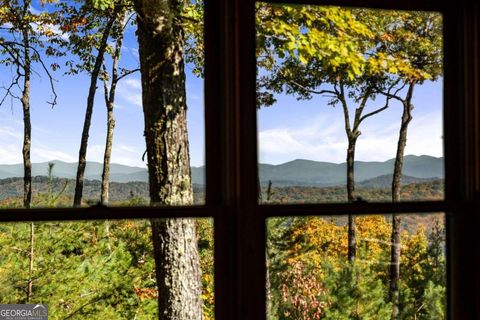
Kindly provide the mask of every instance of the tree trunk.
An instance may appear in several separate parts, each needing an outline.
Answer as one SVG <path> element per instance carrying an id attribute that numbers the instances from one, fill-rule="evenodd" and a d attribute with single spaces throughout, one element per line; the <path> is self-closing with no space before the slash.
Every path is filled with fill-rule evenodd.
<path id="1" fill-rule="evenodd" d="M 172 205 L 187 205 L 193 202 L 187 130 L 185 79 L 183 55 L 184 33 L 179 19 L 180 13 L 179 3 L 175 1 L 137 0 L 135 4 L 137 13 L 139 49 L 142 83 L 142 93 L 149 176 L 149 188 L 151 204 L 155 206 Z M 161 219 L 151 221 L 157 279 L 159 319 L 166 320 L 183 320 L 202 319 L 201 275 L 194 219 Z"/>
<path id="2" fill-rule="evenodd" d="M 399 304 L 400 300 L 399 291 L 400 267 L 400 255 L 401 251 L 400 244 L 400 230 L 401 220 L 399 216 L 394 213 L 392 217 L 391 252 L 390 275 L 390 298 L 392 305 L 392 320 L 398 319 L 399 313 Z"/>
<path id="3" fill-rule="evenodd" d="M 106 142 L 104 154 L 103 169 L 102 173 L 101 196 L 101 203 L 104 205 L 108 205 L 109 199 L 109 184 L 110 162 L 113 140 L 113 135 L 115 124 L 113 113 L 113 103 L 111 106 L 110 103 L 107 107 L 107 129 Z"/>
<path id="4" fill-rule="evenodd" d="M 267 196 L 266 194 L 267 200 L 267 204 L 270 201 L 273 193 L 272 190 L 272 181 L 270 180 L 268 181 Z"/>
<path id="5" fill-rule="evenodd" d="M 413 97 L 413 92 L 415 83 L 411 83 L 408 88 L 408 90 L 406 98 L 403 102 L 403 113 L 402 115 L 398 141 L 393 175 L 392 184 L 392 202 L 400 202 L 401 183 L 402 173 L 403 168 L 404 154 L 407 141 L 407 136 L 408 126 L 412 118 L 411 113 L 413 109 L 413 105 L 411 101 Z"/>
<path id="6" fill-rule="evenodd" d="M 94 67 L 91 73 L 89 91 L 87 99 L 87 104 L 80 146 L 75 189 L 74 200 L 73 207 L 81 207 L 83 189 L 84 175 L 86 164 L 86 157 L 90 126 L 94 103 L 95 95 L 97 87 L 97 81 L 103 61 L 105 51 L 107 46 L 107 42 L 112 26 L 116 19 L 116 13 L 115 10 L 106 25 L 103 33 L 95 62 Z"/>
<path id="7" fill-rule="evenodd" d="M 355 188 L 354 167 L 355 151 L 356 141 L 359 136 L 355 132 L 348 135 L 347 163 L 347 198 L 349 203 L 355 201 Z M 355 217 L 352 215 L 348 215 L 348 259 L 351 263 L 355 260 L 356 256 L 356 228 Z"/>
<path id="8" fill-rule="evenodd" d="M 31 204 L 32 191 L 31 182 L 31 161 L 30 157 L 31 143 L 31 129 L 30 106 L 30 92 L 31 70 L 31 58 L 29 36 L 29 32 L 27 28 L 22 31 L 23 40 L 24 58 L 24 83 L 21 101 L 23 111 L 24 133 L 23 147 L 22 150 L 24 170 L 24 208 L 30 208 Z"/>
<path id="9" fill-rule="evenodd" d="M 24 72 L 24 85 L 21 100 L 23 112 L 24 130 L 24 136 L 22 152 L 24 168 L 24 208 L 30 208 L 32 196 L 31 175 L 32 168 L 30 156 L 31 144 L 31 128 L 30 105 L 30 92 L 31 70 L 30 32 L 29 30 L 29 26 L 22 26 L 22 35 L 24 62 L 23 68 Z M 34 223 L 31 221 L 30 230 L 30 241 L 29 264 L 29 275 L 26 294 L 27 296 L 27 303 L 30 303 L 33 292 L 33 278 L 34 256 Z M 23 13 L 27 14 L 30 9 L 31 1 L 24 1 Z"/>
<path id="10" fill-rule="evenodd" d="M 123 34 L 117 38 L 113 57 L 112 76 L 110 89 L 108 91 L 106 83 L 105 86 L 105 100 L 107 111 L 107 130 L 102 174 L 101 195 L 101 202 L 103 205 L 107 205 L 109 201 L 109 183 L 110 163 L 112 148 L 115 123 L 114 115 L 113 113 L 116 89 L 119 78 L 118 77 L 118 64 L 120 57 L 123 40 Z M 118 20 L 123 22 L 124 15 Z"/>
<path id="11" fill-rule="evenodd" d="M 408 126 L 412 118 L 411 113 L 413 109 L 412 100 L 415 83 L 413 82 L 409 84 L 406 98 L 403 102 L 403 112 L 402 116 L 396 155 L 392 183 L 392 202 L 399 202 L 401 197 L 401 182 L 405 149 L 407 140 L 407 136 Z M 389 291 L 392 304 L 392 320 L 397 320 L 399 316 L 399 288 L 401 243 L 400 234 L 401 220 L 400 216 L 394 214 L 392 217 L 391 252 L 390 275 L 390 286 Z"/>

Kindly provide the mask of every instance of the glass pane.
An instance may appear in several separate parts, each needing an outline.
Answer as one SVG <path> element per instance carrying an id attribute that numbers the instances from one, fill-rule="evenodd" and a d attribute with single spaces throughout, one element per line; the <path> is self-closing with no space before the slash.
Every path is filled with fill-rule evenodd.
<path id="1" fill-rule="evenodd" d="M 446 249 L 444 214 L 405 214 L 397 217 L 395 226 L 400 238 L 392 247 L 392 215 L 357 216 L 354 220 L 356 228 L 351 228 L 356 236 L 354 255 L 350 255 L 349 251 L 348 216 L 328 217 L 286 217 L 270 218 L 267 222 L 268 229 L 267 248 L 267 319 L 391 319 L 395 309 L 398 319 L 446 319 Z M 399 248 L 398 259 L 392 259 L 392 248 Z"/>
<path id="2" fill-rule="evenodd" d="M 261 202 L 266 203 L 318 203 L 325 202 L 439 200 L 444 198 L 443 116 L 443 47 L 441 14 L 432 12 L 401 11 L 347 8 L 327 6 L 274 4 L 258 2 L 256 14 L 258 138 L 259 144 L 259 182 L 262 188 Z"/>
<path id="3" fill-rule="evenodd" d="M 158 319 L 157 299 L 159 294 L 155 261 L 152 239 L 152 230 L 150 222 L 146 220 L 121 220 L 115 221 L 64 222 L 0 223 L 0 304 L 44 303 L 48 305 L 49 319 Z M 187 249 L 190 255 L 177 255 L 177 267 L 184 263 L 193 267 L 198 259 L 202 279 L 195 278 L 199 273 L 185 275 L 198 282 L 198 286 L 202 292 L 197 292 L 197 299 L 204 301 L 200 306 L 203 310 L 204 319 L 214 319 L 214 310 L 213 219 L 178 219 L 173 222 L 193 224 L 196 229 L 197 245 L 193 247 L 195 254 Z M 161 265 L 168 269 L 168 263 Z"/>
<path id="4" fill-rule="evenodd" d="M 86 166 L 83 176 L 83 192 L 78 191 L 83 207 L 99 202 L 113 206 L 122 205 L 131 198 L 139 198 L 144 203 L 150 203 L 148 163 L 155 167 L 165 166 L 167 161 L 176 164 L 174 170 L 154 170 L 167 187 L 182 192 L 180 201 L 168 199 L 165 195 L 154 201 L 169 205 L 193 204 L 190 188 L 193 183 L 195 204 L 204 203 L 204 107 L 203 84 L 203 5 L 201 1 L 183 1 L 178 10 L 188 23 L 181 23 L 175 30 L 179 35 L 172 38 L 179 42 L 178 51 L 184 58 L 162 64 L 156 59 L 146 62 L 139 47 L 140 33 L 134 8 L 125 6 L 119 8 L 106 42 L 106 53 L 97 78 L 94 72 L 94 65 L 100 55 L 102 35 L 106 34 L 111 18 L 109 9 L 103 16 L 98 12 L 83 8 L 84 2 L 47 2 L 33 1 L 26 16 L 36 22 L 21 24 L 29 27 L 32 39 L 30 94 L 23 97 L 25 72 L 17 63 L 24 60 L 23 51 L 18 48 L 2 48 L 0 63 L 0 128 L 0 180 L 0 193 L 0 200 L 9 205 L 24 205 L 24 164 L 23 152 L 25 136 L 25 157 L 31 161 L 32 195 L 26 206 L 72 206 L 74 190 L 80 190 L 76 183 L 81 146 L 86 146 Z M 1 39 L 21 43 L 22 27 L 9 21 L 12 17 L 2 15 Z M 175 127 L 158 144 L 158 148 L 147 147 L 145 132 L 151 132 L 146 123 L 163 128 L 156 135 Z M 161 77 L 170 77 L 168 81 L 150 81 L 150 90 L 142 90 L 140 66 L 144 63 L 144 70 L 156 69 Z M 52 187 L 56 196 L 62 190 L 58 203 L 49 202 L 44 199 Z M 52 171 L 54 188 L 47 183 L 49 163 L 55 164 Z M 86 120 L 88 96 L 93 99 L 91 118 Z M 165 92 L 163 98 L 149 96 L 149 92 Z M 161 68 L 169 63 L 176 66 L 168 72 Z M 104 176 L 104 163 L 109 165 L 109 174 Z M 153 109 L 164 110 L 156 114 L 143 111 Z M 31 126 L 31 133 L 24 133 L 24 125 Z M 23 10 L 23 4 L 18 3 L 13 10 Z M 110 190 L 102 186 L 101 181 L 109 182 Z M 158 152 L 159 165 L 151 158 Z M 107 151 L 107 139 L 112 143 L 111 150 Z M 13 55 L 17 50 L 21 56 L 17 60 Z M 180 192 L 175 191 L 168 195 L 173 198 Z M 169 87 L 178 83 L 176 92 Z M 147 63 L 160 63 L 155 68 Z M 101 190 L 105 190 L 105 196 L 101 199 Z M 167 115 L 171 106 L 176 107 Z M 24 111 L 31 114 L 24 118 Z M 29 106 L 21 103 L 28 100 Z M 45 19 L 57 19 L 51 22 Z"/>

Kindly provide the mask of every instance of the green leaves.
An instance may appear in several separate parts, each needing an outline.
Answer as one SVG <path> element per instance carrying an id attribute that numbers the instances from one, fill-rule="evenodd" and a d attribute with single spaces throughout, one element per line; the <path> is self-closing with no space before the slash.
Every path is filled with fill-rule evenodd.
<path id="1" fill-rule="evenodd" d="M 429 12 L 388 11 L 365 9 L 352 9 L 329 6 L 297 5 L 282 5 L 258 3 L 256 19 L 257 33 L 257 65 L 260 71 L 265 74 L 259 88 L 296 95 L 300 98 L 306 97 L 305 90 L 318 91 L 318 84 L 336 85 L 340 81 L 353 90 L 369 87 L 383 88 L 389 83 L 414 81 L 420 83 L 426 80 L 435 80 L 442 76 L 442 48 L 441 15 Z M 294 78 L 285 76 L 288 68 L 292 70 L 291 74 L 295 75 L 301 71 L 303 77 L 310 81 L 301 81 L 302 86 L 291 86 L 292 81 L 298 82 L 298 75 Z M 267 94 L 259 91 L 260 96 Z"/>
<path id="2" fill-rule="evenodd" d="M 96 9 L 103 10 L 113 9 L 115 5 L 115 0 L 90 0 L 86 2 L 89 3 L 90 1 L 91 6 Z"/>
<path id="3" fill-rule="evenodd" d="M 312 63 L 325 74 L 335 75 L 352 80 L 362 75 L 366 60 L 362 52 L 360 39 L 371 39 L 372 34 L 365 25 L 355 20 L 350 11 L 333 7 L 274 5 L 260 4 L 257 8 L 257 34 L 261 40 L 256 42 L 265 46 L 256 49 L 260 58 L 264 52 L 270 52 L 282 59 L 286 57 L 290 57 L 307 66 Z M 261 58 L 258 63 L 263 67 Z"/>

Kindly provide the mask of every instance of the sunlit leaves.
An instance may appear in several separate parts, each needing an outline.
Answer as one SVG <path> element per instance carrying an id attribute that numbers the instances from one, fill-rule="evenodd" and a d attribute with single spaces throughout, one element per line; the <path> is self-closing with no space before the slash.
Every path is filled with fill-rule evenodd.
<path id="1" fill-rule="evenodd" d="M 365 68 L 366 58 L 361 54 L 364 41 L 374 37 L 365 25 L 355 20 L 351 12 L 337 7 L 330 7 L 257 4 L 257 52 L 259 65 L 264 68 L 262 55 L 294 58 L 304 65 L 314 63 L 325 72 L 340 75 L 351 80 L 361 75 Z"/>
<path id="2" fill-rule="evenodd" d="M 258 3 L 256 16 L 257 36 L 257 65 L 259 72 L 258 91 L 259 105 L 270 105 L 273 100 L 264 99 L 268 94 L 284 92 L 296 95 L 300 98 L 310 98 L 312 94 L 304 94 L 308 91 L 318 91 L 320 85 L 334 85 L 340 82 L 352 88 L 370 87 L 383 88 L 390 86 L 397 78 L 399 83 L 414 81 L 420 83 L 426 80 L 435 80 L 442 76 L 442 19 L 440 14 L 427 12 L 388 11 L 365 9 L 353 9 L 330 6 L 294 5 Z M 302 76 L 310 81 L 300 81 Z"/>
<path id="3" fill-rule="evenodd" d="M 372 319 L 390 319 L 391 307 L 388 301 L 388 273 L 390 262 L 390 238 L 391 224 L 385 215 L 357 217 L 358 256 L 354 265 L 347 262 L 347 229 L 344 218 L 309 217 L 301 218 L 272 218 L 268 220 L 268 263 L 271 306 L 270 319 L 348 319 L 353 318 Z M 402 235 L 402 279 L 403 319 L 441 319 L 434 316 L 445 312 L 445 270 L 437 266 L 445 266 L 444 251 L 433 250 L 430 248 L 444 248 L 444 228 L 440 217 L 432 216 L 428 217 L 410 216 L 408 224 Z M 433 224 L 433 228 L 424 226 Z M 434 261 L 436 256 L 440 261 Z M 428 304 L 429 310 L 424 309 Z"/>

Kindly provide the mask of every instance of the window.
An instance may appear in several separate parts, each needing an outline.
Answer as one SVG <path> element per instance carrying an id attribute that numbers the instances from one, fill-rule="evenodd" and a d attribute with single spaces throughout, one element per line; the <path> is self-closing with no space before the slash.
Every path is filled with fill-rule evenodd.
<path id="1" fill-rule="evenodd" d="M 345 215 L 429 213 L 445 212 L 447 224 L 447 270 L 448 319 L 475 319 L 478 312 L 478 280 L 476 276 L 480 260 L 477 248 L 477 243 L 480 184 L 480 145 L 479 64 L 480 4 L 463 1 L 430 1 L 322 0 L 305 2 L 318 4 L 390 9 L 438 11 L 443 15 L 445 48 L 444 93 L 445 198 L 441 201 L 389 203 L 341 203 L 293 204 L 283 205 L 258 203 L 258 174 L 255 33 L 255 1 L 206 0 L 205 15 L 205 154 L 206 166 L 205 177 L 207 186 L 204 206 L 113 208 L 99 206 L 69 209 L 4 209 L 0 215 L 3 222 L 121 219 L 184 218 L 212 218 L 214 226 L 215 258 L 215 319 L 266 319 L 266 289 L 266 222 L 273 217 L 296 216 L 300 217 Z"/>

